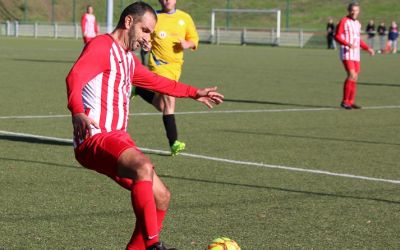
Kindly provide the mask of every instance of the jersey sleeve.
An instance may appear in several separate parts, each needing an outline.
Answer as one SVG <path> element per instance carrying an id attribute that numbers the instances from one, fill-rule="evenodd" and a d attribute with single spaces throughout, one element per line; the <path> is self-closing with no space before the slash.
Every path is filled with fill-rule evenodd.
<path id="1" fill-rule="evenodd" d="M 335 40 L 341 44 L 347 46 L 350 44 L 345 40 L 342 37 L 342 36 L 344 33 L 344 26 L 346 19 L 347 18 L 343 18 L 339 23 L 337 26 L 335 37 Z"/>
<path id="2" fill-rule="evenodd" d="M 196 29 L 196 27 L 192 18 L 188 15 L 187 16 L 187 24 L 186 31 L 185 40 L 190 41 L 191 41 L 195 44 L 195 48 L 194 46 L 193 50 L 197 49 L 199 41 L 199 37 L 198 33 Z"/>
<path id="3" fill-rule="evenodd" d="M 368 47 L 367 43 L 365 43 L 361 38 L 360 40 L 360 47 L 364 50 L 368 50 L 369 49 L 369 45 Z"/>
<path id="4" fill-rule="evenodd" d="M 133 81 L 132 84 L 136 86 L 151 90 L 163 94 L 165 94 L 176 97 L 188 97 L 195 98 L 197 94 L 197 88 L 160 76 L 150 71 L 144 66 L 141 64 L 139 59 L 134 55 L 133 55 L 135 66 L 134 72 L 132 77 Z"/>
<path id="5" fill-rule="evenodd" d="M 67 76 L 66 81 L 67 89 L 68 105 L 68 109 L 71 111 L 72 115 L 79 113 L 83 113 L 84 109 L 82 97 L 82 90 L 87 83 L 96 76 L 107 69 L 109 65 L 109 51 L 106 49 L 110 47 L 107 40 L 105 36 L 96 38 L 86 46 L 82 52 L 80 56 L 72 68 Z"/>

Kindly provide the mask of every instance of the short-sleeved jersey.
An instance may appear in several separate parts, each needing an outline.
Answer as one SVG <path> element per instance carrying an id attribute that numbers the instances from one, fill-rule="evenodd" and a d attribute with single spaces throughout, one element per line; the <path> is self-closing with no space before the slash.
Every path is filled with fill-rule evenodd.
<path id="1" fill-rule="evenodd" d="M 195 25 L 190 15 L 180 10 L 177 10 L 173 13 L 165 13 L 157 12 L 158 20 L 154 31 L 151 36 L 152 42 L 152 47 L 149 60 L 149 64 L 150 68 L 157 65 L 172 64 L 176 64 L 183 65 L 183 50 L 180 46 L 180 39 L 188 40 L 194 42 L 195 46 L 198 47 L 199 37 Z"/>
<path id="2" fill-rule="evenodd" d="M 337 27 L 335 38 L 341 45 L 340 48 L 340 59 L 345 60 L 360 61 L 360 47 L 367 50 L 369 45 L 362 41 L 360 34 L 361 29 L 361 25 L 359 21 L 348 17 L 342 18 Z M 354 48 L 349 48 L 348 44 L 352 44 Z"/>
<path id="3" fill-rule="evenodd" d="M 68 107 L 73 115 L 79 113 L 84 113 L 99 125 L 99 129 L 92 126 L 92 134 L 114 131 L 126 131 L 129 111 L 129 102 L 131 90 L 131 84 L 165 94 L 171 95 L 177 97 L 195 97 L 197 92 L 196 88 L 157 75 L 151 72 L 141 64 L 137 57 L 130 51 L 126 51 L 108 34 L 98 36 L 86 45 L 79 58 L 73 66 L 66 79 L 68 95 Z M 75 145 L 79 145 L 82 141 L 74 141 Z"/>
<path id="4" fill-rule="evenodd" d="M 99 32 L 98 27 L 95 16 L 92 14 L 85 13 L 82 17 L 81 21 L 81 25 L 83 36 L 84 37 L 90 38 L 94 38 L 97 34 Z"/>

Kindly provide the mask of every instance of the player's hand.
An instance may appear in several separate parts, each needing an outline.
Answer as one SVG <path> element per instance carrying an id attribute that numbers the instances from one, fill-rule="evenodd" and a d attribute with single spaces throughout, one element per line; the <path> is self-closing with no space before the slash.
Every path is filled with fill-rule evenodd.
<path id="1" fill-rule="evenodd" d="M 369 47 L 368 52 L 371 56 L 374 56 L 375 55 L 375 51 L 371 48 L 370 49 Z"/>
<path id="2" fill-rule="evenodd" d="M 191 49 L 195 48 L 195 44 L 191 41 L 186 41 L 186 40 L 181 38 L 180 40 L 179 38 L 180 46 L 184 49 Z"/>
<path id="3" fill-rule="evenodd" d="M 350 43 L 349 42 L 348 46 L 350 49 L 354 48 L 354 45 Z"/>
<path id="4" fill-rule="evenodd" d="M 92 124 L 95 128 L 99 128 L 99 127 L 96 122 L 83 113 L 79 113 L 72 116 L 72 120 L 74 132 L 74 137 L 80 140 L 84 140 L 87 138 L 92 136 L 91 126 Z"/>
<path id="5" fill-rule="evenodd" d="M 148 41 L 144 39 L 141 43 L 141 45 L 140 43 L 142 49 L 147 52 L 151 50 L 152 44 L 151 46 L 151 41 Z"/>
<path id="6" fill-rule="evenodd" d="M 224 96 L 216 91 L 217 89 L 217 87 L 214 87 L 210 88 L 198 89 L 197 94 L 195 100 L 201 102 L 210 108 L 213 108 L 213 104 L 217 105 L 222 103 L 224 98 Z"/>

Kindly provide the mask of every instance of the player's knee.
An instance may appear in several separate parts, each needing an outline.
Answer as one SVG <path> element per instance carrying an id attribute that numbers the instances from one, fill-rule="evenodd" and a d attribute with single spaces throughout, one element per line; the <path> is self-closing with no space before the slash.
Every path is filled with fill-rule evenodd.
<path id="1" fill-rule="evenodd" d="M 167 187 L 166 188 L 161 190 L 157 193 L 156 202 L 157 208 L 161 209 L 162 210 L 167 210 L 169 206 L 171 198 L 171 194 Z"/>
<path id="2" fill-rule="evenodd" d="M 158 110 L 156 111 L 163 112 L 164 107 L 165 106 L 161 103 L 154 104 L 153 102 L 153 106 Z"/>
<path id="3" fill-rule="evenodd" d="M 352 71 L 348 76 L 349 79 L 353 81 L 357 81 L 358 75 L 356 73 L 352 73 Z"/>
<path id="4" fill-rule="evenodd" d="M 141 160 L 139 161 L 129 162 L 123 165 L 118 168 L 118 174 L 120 177 L 133 179 L 134 180 L 152 180 L 153 174 L 154 174 L 153 165 L 149 160 Z"/>
<path id="5" fill-rule="evenodd" d="M 138 165 L 134 167 L 134 172 L 135 170 L 136 174 L 138 180 L 142 180 L 147 179 L 147 180 L 152 179 L 154 172 L 153 164 L 149 161 L 145 161 L 135 165 Z"/>
<path id="6" fill-rule="evenodd" d="M 152 103 L 153 105 L 159 112 L 163 112 L 164 106 L 165 106 L 163 101 L 159 98 L 154 98 Z"/>
<path id="7" fill-rule="evenodd" d="M 168 204 L 170 203 L 171 197 L 171 193 L 168 188 L 167 188 L 163 191 L 162 196 L 163 203 Z"/>
<path id="8" fill-rule="evenodd" d="M 163 115 L 169 115 L 174 114 L 175 110 L 175 106 L 173 103 L 173 106 L 170 102 L 169 104 L 165 104 L 162 111 L 163 113 Z"/>

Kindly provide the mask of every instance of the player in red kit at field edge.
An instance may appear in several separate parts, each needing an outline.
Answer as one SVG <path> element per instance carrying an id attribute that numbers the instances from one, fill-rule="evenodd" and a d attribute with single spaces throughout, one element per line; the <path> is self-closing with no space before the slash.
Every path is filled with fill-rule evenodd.
<path id="1" fill-rule="evenodd" d="M 372 56 L 375 53 L 373 49 L 368 47 L 368 45 L 360 38 L 361 24 L 357 19 L 360 12 L 360 6 L 357 2 L 353 2 L 348 5 L 348 15 L 341 19 L 337 27 L 335 38 L 338 43 L 340 43 L 340 57 L 347 73 L 347 77 L 344 84 L 343 97 L 341 104 L 341 107 L 347 109 L 359 109 L 362 107 L 355 104 L 356 88 L 356 84 L 360 70 L 360 47 L 369 52 Z"/>
<path id="2" fill-rule="evenodd" d="M 135 229 L 126 249 L 130 250 L 159 249 L 167 249 L 161 242 L 159 237 L 163 221 L 169 205 L 170 193 L 155 171 L 151 161 L 138 149 L 126 130 L 128 119 L 131 84 L 165 94 L 177 97 L 190 97 L 210 107 L 214 104 L 222 103 L 224 97 L 217 92 L 215 87 L 200 89 L 172 80 L 154 74 L 141 64 L 132 51 L 140 47 L 147 46 L 150 40 L 150 35 L 154 30 L 157 20 L 157 15 L 150 5 L 143 2 L 137 2 L 127 6 L 122 13 L 116 29 L 112 33 L 98 36 L 86 45 L 80 56 L 67 76 L 68 107 L 72 114 L 72 120 L 74 132 L 74 145 L 75 157 L 82 166 L 108 176 L 122 186 L 130 191 L 133 209 L 136 216 L 136 222 Z"/>
<path id="3" fill-rule="evenodd" d="M 88 4 L 86 13 L 83 14 L 81 20 L 81 25 L 83 40 L 85 44 L 86 44 L 99 34 L 99 28 L 94 14 L 93 13 L 93 8 L 90 4 L 89 6 Z"/>

